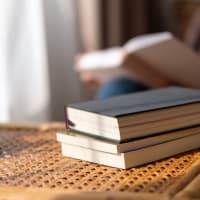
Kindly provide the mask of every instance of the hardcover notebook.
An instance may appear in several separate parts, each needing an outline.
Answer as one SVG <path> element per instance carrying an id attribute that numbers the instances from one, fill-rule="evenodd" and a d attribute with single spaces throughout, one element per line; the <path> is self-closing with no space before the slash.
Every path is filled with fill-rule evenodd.
<path id="1" fill-rule="evenodd" d="M 200 90 L 182 88 L 180 87 L 168 87 L 170 88 L 159 89 L 119 96 L 102 100 L 97 100 L 78 103 L 70 104 L 65 107 L 66 121 L 68 127 L 72 130 L 78 131 L 108 139 L 118 141 L 124 141 L 144 136 L 156 134 L 162 132 L 190 126 L 200 124 Z"/>

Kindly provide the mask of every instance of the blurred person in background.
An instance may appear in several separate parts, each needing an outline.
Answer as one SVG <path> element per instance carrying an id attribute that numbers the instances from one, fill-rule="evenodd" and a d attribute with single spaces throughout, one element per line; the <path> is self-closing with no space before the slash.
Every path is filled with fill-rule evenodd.
<path id="1" fill-rule="evenodd" d="M 93 52 L 104 49 L 108 49 L 112 47 L 124 45 L 127 41 L 136 36 L 148 33 L 152 33 L 166 31 L 172 32 L 177 37 L 189 45 L 198 52 L 198 40 L 200 31 L 199 30 L 199 14 L 200 5 L 199 1 L 178 0 L 174 1 L 170 0 L 164 1 L 152 0 L 154 1 L 139 0 L 133 1 L 129 0 L 125 1 L 118 0 L 104 1 L 105 0 L 94 1 L 90 0 L 86 2 L 80 0 L 76 2 L 77 4 L 80 41 L 80 48 L 83 54 L 89 52 Z M 118 74 L 110 77 L 106 72 L 101 74 L 96 75 L 94 71 L 80 71 L 80 78 L 91 87 L 96 94 L 96 98 L 106 98 L 112 96 L 145 90 L 149 88 L 138 82 L 132 78 L 124 76 L 124 74 Z M 166 86 L 176 84 L 170 80 L 160 86 Z M 76 61 L 76 65 L 78 65 L 81 57 L 81 53 Z M 91 62 L 96 62 L 91 59 Z"/>

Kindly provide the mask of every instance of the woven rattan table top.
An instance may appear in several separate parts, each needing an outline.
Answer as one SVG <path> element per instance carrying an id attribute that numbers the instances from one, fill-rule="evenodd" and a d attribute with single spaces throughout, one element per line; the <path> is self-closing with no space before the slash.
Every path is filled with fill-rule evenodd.
<path id="1" fill-rule="evenodd" d="M 81 191 L 113 191 L 148 192 L 154 193 L 166 190 L 171 184 L 184 175 L 194 162 L 200 158 L 200 150 L 193 151 L 143 166 L 126 170 L 118 169 L 99 165 L 79 160 L 71 159 L 72 158 L 62 157 L 60 145 L 56 140 L 55 133 L 58 131 L 64 130 L 63 123 L 58 126 L 30 126 L 0 125 L 0 187 L 9 186 L 13 187 L 40 188 L 48 188 L 61 189 L 72 192 Z"/>

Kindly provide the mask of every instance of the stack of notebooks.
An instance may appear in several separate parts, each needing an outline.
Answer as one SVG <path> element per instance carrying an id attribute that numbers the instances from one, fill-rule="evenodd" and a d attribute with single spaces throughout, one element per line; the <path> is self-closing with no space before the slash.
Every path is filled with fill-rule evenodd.
<path id="1" fill-rule="evenodd" d="M 66 133 L 57 133 L 57 139 L 61 144 L 63 155 L 96 163 L 126 169 L 168 157 L 200 147 L 200 90 L 182 88 L 178 87 L 167 88 L 152 90 L 110 98 L 102 100 L 97 100 L 71 104 L 65 107 L 66 122 L 67 128 Z"/>

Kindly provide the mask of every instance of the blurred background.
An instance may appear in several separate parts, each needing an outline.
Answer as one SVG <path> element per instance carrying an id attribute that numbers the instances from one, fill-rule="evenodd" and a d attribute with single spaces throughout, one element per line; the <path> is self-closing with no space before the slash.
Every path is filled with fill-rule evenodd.
<path id="1" fill-rule="evenodd" d="M 63 107 L 69 103 L 87 99 L 93 98 L 93 93 L 89 90 L 87 85 L 81 80 L 79 75 L 74 69 L 75 58 L 80 54 L 110 47 L 123 45 L 127 41 L 135 36 L 147 33 L 152 33 L 164 31 L 169 31 L 199 52 L 200 40 L 199 34 L 200 30 L 200 1 L 198 0 L 88 0 L 16 0 L 2 0 L 0 8 L 0 118 L 0 122 L 8 122 L 13 121 L 17 122 L 32 121 L 59 121 L 64 120 Z"/>

